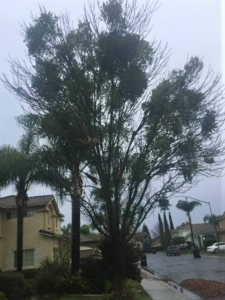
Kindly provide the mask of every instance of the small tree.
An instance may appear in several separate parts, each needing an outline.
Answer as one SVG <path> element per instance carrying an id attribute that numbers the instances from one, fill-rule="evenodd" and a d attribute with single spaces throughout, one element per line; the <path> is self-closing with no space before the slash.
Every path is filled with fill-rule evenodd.
<path id="1" fill-rule="evenodd" d="M 161 217 L 159 213 L 158 215 L 159 227 L 160 233 L 161 243 L 164 248 L 166 247 L 165 238 L 163 223 Z"/>
<path id="2" fill-rule="evenodd" d="M 71 223 L 68 223 L 65 227 L 65 224 L 62 228 L 61 226 L 61 233 L 66 235 L 71 234 L 71 226 L 72 228 Z"/>
<path id="3" fill-rule="evenodd" d="M 165 211 L 164 213 L 164 226 L 165 238 L 166 246 L 169 246 L 171 242 L 171 236 L 168 223 Z"/>
<path id="4" fill-rule="evenodd" d="M 170 230 L 174 230 L 174 225 L 172 219 L 170 211 L 169 213 L 169 218 L 170 226 Z"/>
<path id="5" fill-rule="evenodd" d="M 173 245 L 178 245 L 179 247 L 180 244 L 184 244 L 185 242 L 185 238 L 183 237 L 175 236 L 177 237 L 173 237 L 172 242 Z"/>
<path id="6" fill-rule="evenodd" d="M 80 231 L 81 233 L 87 235 L 91 235 L 90 229 L 89 225 L 85 224 L 81 226 Z"/>
<path id="7" fill-rule="evenodd" d="M 142 231 L 146 237 L 147 236 L 150 240 L 151 238 L 150 232 L 146 224 L 143 224 Z"/>
<path id="8" fill-rule="evenodd" d="M 220 217 L 219 215 L 215 215 L 215 214 L 210 215 L 206 214 L 203 218 L 203 221 L 206 223 L 210 223 L 213 227 L 215 224 L 216 236 L 217 234 L 217 239 L 219 242 L 219 236 L 217 231 L 217 227 L 219 224 L 218 217 Z"/>

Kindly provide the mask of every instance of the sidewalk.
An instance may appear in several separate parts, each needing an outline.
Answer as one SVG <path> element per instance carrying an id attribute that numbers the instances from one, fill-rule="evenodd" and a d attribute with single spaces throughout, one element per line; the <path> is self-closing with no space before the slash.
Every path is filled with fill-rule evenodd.
<path id="1" fill-rule="evenodd" d="M 142 274 L 143 278 L 141 284 L 143 287 L 153 300 L 197 300 L 201 298 L 197 296 L 196 297 L 193 293 L 190 297 L 188 296 L 183 294 L 178 288 L 176 289 L 168 284 L 156 278 L 148 272 L 142 269 Z"/>

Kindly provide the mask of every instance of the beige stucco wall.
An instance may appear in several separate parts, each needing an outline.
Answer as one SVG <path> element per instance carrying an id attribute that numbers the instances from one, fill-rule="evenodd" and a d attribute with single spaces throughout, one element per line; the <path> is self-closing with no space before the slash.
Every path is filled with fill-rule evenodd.
<path id="1" fill-rule="evenodd" d="M 29 208 L 34 210 L 34 216 L 30 217 L 24 218 L 24 225 L 23 248 L 24 250 L 40 248 L 42 249 L 42 258 L 47 257 L 52 258 L 52 250 L 58 243 L 58 238 L 54 237 L 51 237 L 40 234 L 39 230 L 46 229 L 46 217 L 49 212 L 48 206 L 44 207 L 40 207 Z M 2 239 L 0 237 L 0 269 L 4 270 L 5 266 L 5 262 L 4 255 L 6 251 L 16 251 L 17 237 L 17 218 L 6 220 L 6 212 L 11 210 L 0 210 L 0 234 L 2 229 L 3 236 Z M 48 227 L 48 231 L 60 234 L 60 221 L 59 224 L 59 228 L 56 230 L 55 221 L 56 216 L 53 205 L 50 218 L 51 222 Z"/>

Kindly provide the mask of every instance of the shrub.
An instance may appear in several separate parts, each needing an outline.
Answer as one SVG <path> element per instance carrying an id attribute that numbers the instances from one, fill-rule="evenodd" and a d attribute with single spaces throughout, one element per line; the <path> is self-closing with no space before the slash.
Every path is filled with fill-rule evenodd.
<path id="1" fill-rule="evenodd" d="M 34 279 L 27 279 L 25 283 L 25 285 L 23 291 L 23 297 L 27 297 L 32 296 L 36 294 L 36 280 Z"/>
<path id="2" fill-rule="evenodd" d="M 102 293 L 106 290 L 111 290 L 106 287 L 106 283 L 112 282 L 113 278 L 113 253 L 112 246 L 110 241 L 106 239 L 102 239 L 99 244 L 99 250 L 101 251 L 101 255 L 97 258 L 98 257 L 93 257 L 83 258 L 81 261 L 81 275 L 91 283 L 92 283 L 95 288 L 95 293 Z M 125 247 L 125 274 L 127 279 L 132 279 L 136 281 L 141 281 L 141 272 L 139 266 L 141 255 L 141 251 L 136 247 L 135 243 L 130 242 Z"/>
<path id="3" fill-rule="evenodd" d="M 25 280 L 23 274 L 13 273 L 15 272 L 11 272 L 6 274 L 2 273 L 0 275 L 0 289 L 9 300 L 17 300 L 22 298 L 23 294 L 23 289 L 25 285 Z"/>
<path id="4" fill-rule="evenodd" d="M 41 263 L 38 273 L 36 286 L 37 290 L 37 294 L 43 295 L 50 294 L 54 294 L 55 292 L 55 285 L 56 279 L 60 276 L 65 277 L 69 275 L 67 274 L 70 274 L 71 265 L 70 260 L 71 260 L 70 251 L 70 247 L 69 243 L 65 242 L 62 242 L 57 249 L 55 256 L 54 261 L 50 260 L 49 258 L 45 258 Z"/>
<path id="5" fill-rule="evenodd" d="M 73 275 L 69 274 L 65 277 L 61 276 L 57 277 L 55 284 L 55 292 L 58 294 L 88 294 L 92 292 L 92 289 L 89 282 L 81 276 L 79 275 Z"/>
<path id="6" fill-rule="evenodd" d="M 134 284 L 132 280 L 128 280 L 124 283 L 123 287 L 123 291 L 112 291 L 111 293 L 107 294 L 103 294 L 102 299 L 100 300 L 134 300 L 138 299 L 137 292 L 135 288 L 134 289 Z"/>
<path id="7" fill-rule="evenodd" d="M 99 293 L 103 293 L 105 290 L 105 282 L 109 276 L 108 277 L 107 272 L 104 267 L 104 263 L 103 260 L 92 256 L 93 257 L 82 258 L 81 261 L 80 266 L 81 274 L 86 280 L 92 284 L 93 284 L 94 288 L 93 292 L 99 294 Z"/>
<path id="8" fill-rule="evenodd" d="M 0 300 L 7 300 L 7 299 L 2 291 L 1 293 L 0 291 Z"/>
<path id="9" fill-rule="evenodd" d="M 143 245 L 143 252 L 150 252 L 152 249 L 151 245 L 151 241 L 147 236 L 144 240 Z"/>
<path id="10" fill-rule="evenodd" d="M 32 269 L 28 270 L 23 270 L 24 278 L 27 279 L 35 279 L 37 277 L 38 273 L 38 269 Z"/>

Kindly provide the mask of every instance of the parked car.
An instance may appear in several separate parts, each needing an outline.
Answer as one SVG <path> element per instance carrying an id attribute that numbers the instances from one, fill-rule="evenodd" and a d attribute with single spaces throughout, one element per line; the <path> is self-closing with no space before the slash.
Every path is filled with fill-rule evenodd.
<path id="1" fill-rule="evenodd" d="M 225 251 L 225 243 L 223 242 L 218 242 L 220 243 L 215 243 L 208 247 L 207 248 L 207 252 L 214 253 L 218 253 L 219 251 L 219 249 L 223 251 Z M 219 244 L 219 248 L 218 246 Z"/>
<path id="2" fill-rule="evenodd" d="M 170 255 L 171 257 L 172 253 L 174 255 L 180 255 L 180 251 L 179 247 L 175 246 L 170 246 L 168 247 L 166 252 L 167 256 Z"/>
<path id="3" fill-rule="evenodd" d="M 184 250 L 188 248 L 188 244 L 183 244 L 179 245 L 180 250 Z"/>

